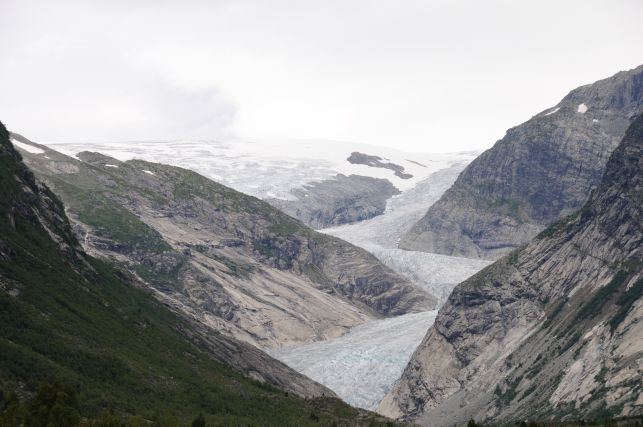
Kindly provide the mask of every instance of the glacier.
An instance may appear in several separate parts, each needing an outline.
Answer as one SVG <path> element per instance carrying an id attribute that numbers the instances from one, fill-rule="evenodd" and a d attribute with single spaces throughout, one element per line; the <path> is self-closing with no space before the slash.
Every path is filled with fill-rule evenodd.
<path id="1" fill-rule="evenodd" d="M 490 261 L 449 256 L 440 254 L 401 250 L 396 248 L 386 248 L 376 245 L 363 245 L 362 247 L 374 254 L 377 258 L 390 268 L 406 277 L 416 284 L 436 297 L 440 306 L 444 303 L 455 286 L 490 264 Z"/>
<path id="2" fill-rule="evenodd" d="M 454 182 L 461 171 L 479 153 L 469 152 L 441 154 L 407 153 L 388 148 L 358 144 L 321 141 L 191 141 L 80 143 L 55 144 L 54 148 L 72 156 L 83 150 L 96 151 L 123 160 L 136 158 L 188 168 L 234 189 L 261 198 L 291 198 L 290 190 L 313 182 L 331 178 L 340 173 L 388 179 L 403 192 L 389 199 L 384 214 L 362 222 L 319 230 L 350 242 L 371 252 L 385 264 L 437 297 L 440 305 L 444 302 L 455 285 L 488 265 L 489 261 L 460 258 L 436 254 L 399 250 L 397 245 L 400 238 Z M 374 409 L 401 374 L 412 354 L 435 319 L 437 310 L 372 321 L 355 327 L 340 337 L 296 347 L 284 347 L 270 351 L 272 355 L 298 371 L 327 386 L 350 404 L 367 409 Z M 391 170 L 351 164 L 346 160 L 352 151 L 365 152 L 402 165 L 413 175 L 412 179 L 399 179 Z"/>
<path id="3" fill-rule="evenodd" d="M 427 330 L 434 322 L 437 310 L 415 313 L 372 322 L 355 327 L 341 337 L 331 340 L 318 342 L 301 346 L 272 350 L 270 354 L 296 370 L 328 387 L 349 404 L 363 408 L 373 410 L 401 375 L 413 352 L 419 344 Z"/>
<path id="4" fill-rule="evenodd" d="M 300 372 L 328 387 L 348 403 L 365 409 L 374 410 L 402 373 L 415 349 L 420 343 L 437 315 L 437 309 L 428 312 L 407 314 L 399 317 L 373 321 L 350 329 L 346 334 L 338 338 L 295 347 L 280 348 L 271 352 L 273 356 Z M 444 302 L 454 286 L 491 263 L 484 260 L 460 258 L 438 254 L 401 250 L 396 247 L 399 239 L 453 183 L 467 162 L 459 162 L 434 172 L 419 182 L 412 188 L 389 200 L 384 214 L 358 223 L 323 229 L 319 231 L 344 239 L 371 252 L 385 264 L 437 297 L 440 305 Z"/>
<path id="5" fill-rule="evenodd" d="M 359 246 L 370 245 L 376 245 L 386 248 L 396 248 L 400 238 L 406 231 L 412 227 L 455 181 L 460 173 L 469 162 L 468 159 L 463 161 L 455 162 L 429 174 L 413 187 L 389 199 L 384 214 L 356 223 L 318 230 L 340 238 Z"/>
<path id="6" fill-rule="evenodd" d="M 402 250 L 397 248 L 400 237 L 415 224 L 455 181 L 467 162 L 460 162 L 431 174 L 412 188 L 388 200 L 385 214 L 361 222 L 318 230 L 350 242 L 367 250 L 373 254 L 388 267 L 405 276 L 413 282 L 438 298 L 439 303 L 444 302 L 454 286 L 488 265 L 490 261 L 456 257 L 432 253 Z"/>

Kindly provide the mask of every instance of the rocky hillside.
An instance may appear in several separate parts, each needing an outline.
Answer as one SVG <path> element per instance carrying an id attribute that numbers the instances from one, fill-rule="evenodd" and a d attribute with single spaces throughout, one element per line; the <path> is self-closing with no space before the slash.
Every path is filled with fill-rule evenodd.
<path id="1" fill-rule="evenodd" d="M 362 221 L 382 214 L 386 207 L 387 200 L 401 192 L 388 180 L 356 175 L 344 175 L 340 174 L 333 178 L 308 184 L 300 188 L 290 189 L 291 198 L 287 200 L 272 198 L 266 199 L 267 202 L 316 229 Z"/>
<path id="2" fill-rule="evenodd" d="M 386 267 L 366 251 L 335 238 L 317 233 L 261 200 L 235 191 L 182 168 L 135 160 L 124 162 L 96 153 L 80 153 L 77 160 L 13 135 L 24 154 L 26 164 L 64 201 L 83 247 L 92 254 L 116 261 L 144 280 L 157 297 L 176 311 L 213 329 L 264 348 L 324 339 L 341 335 L 349 328 L 374 318 L 430 309 L 436 304 L 432 297 Z"/>
<path id="3" fill-rule="evenodd" d="M 633 117 L 643 112 L 643 66 L 571 91 L 557 106 L 538 114 L 523 124 L 508 130 L 506 136 L 471 163 L 462 173 L 456 182 L 411 230 L 401 239 L 400 248 L 474 258 L 495 259 L 524 244 L 550 224 L 582 207 L 593 189 L 599 184 L 607 159 L 622 138 Z"/>
<path id="4" fill-rule="evenodd" d="M 403 179 L 408 179 L 413 178 L 413 174 L 406 173 L 404 167 L 386 160 L 378 156 L 357 152 L 352 152 L 347 161 L 353 164 L 362 164 L 370 167 L 386 169 L 392 170 L 397 177 Z M 426 166 L 421 164 L 417 163 L 421 166 Z"/>
<path id="5" fill-rule="evenodd" d="M 643 414 L 643 299 L 643 116 L 638 116 L 609 160 L 602 182 L 588 203 L 580 210 L 543 231 L 529 245 L 508 255 L 456 287 L 393 390 L 380 404 L 381 413 L 415 421 L 423 425 L 442 426 L 465 422 L 470 418 L 503 424 L 514 420 L 543 419 L 597 418 Z"/>
<path id="6" fill-rule="evenodd" d="M 207 334 L 191 323 L 181 319 L 141 289 L 142 285 L 126 272 L 86 255 L 76 240 L 60 200 L 25 167 L 18 152 L 10 145 L 8 132 L 0 122 L 0 323 L 0 419 L 3 425 L 27 425 L 12 393 L 27 401 L 42 382 L 61 383 L 75 391 L 79 401 L 70 402 L 63 395 L 55 398 L 68 405 L 52 406 L 49 425 L 77 425 L 78 417 L 93 417 L 105 410 L 114 413 L 117 419 L 138 415 L 139 424 L 187 425 L 200 412 L 214 425 L 382 425 L 387 421 L 367 412 L 354 409 L 333 397 L 329 390 L 300 375 L 253 347 L 207 330 Z M 73 424 L 60 420 L 76 419 Z"/>

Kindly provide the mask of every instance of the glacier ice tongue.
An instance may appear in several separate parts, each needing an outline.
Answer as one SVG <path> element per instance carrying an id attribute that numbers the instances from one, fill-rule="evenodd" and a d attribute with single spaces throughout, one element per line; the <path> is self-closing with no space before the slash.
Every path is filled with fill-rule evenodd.
<path id="1" fill-rule="evenodd" d="M 373 321 L 353 328 L 346 334 L 336 339 L 308 344 L 303 346 L 282 348 L 271 351 L 271 355 L 303 374 L 330 388 L 349 404 L 363 408 L 373 410 L 401 375 L 412 354 L 435 319 L 438 310 L 409 314 L 393 318 Z"/>

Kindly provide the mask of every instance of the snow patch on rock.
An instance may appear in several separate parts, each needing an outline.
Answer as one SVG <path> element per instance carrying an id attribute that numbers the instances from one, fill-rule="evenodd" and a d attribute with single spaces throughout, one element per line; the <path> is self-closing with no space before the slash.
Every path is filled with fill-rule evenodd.
<path id="1" fill-rule="evenodd" d="M 588 110 L 588 108 L 584 103 L 580 103 L 582 104 L 579 104 L 577 111 L 582 114 L 586 113 Z"/>
<path id="2" fill-rule="evenodd" d="M 34 146 L 18 141 L 14 139 L 11 139 L 11 141 L 15 147 L 24 151 L 34 154 L 40 154 L 44 153 L 44 150 Z"/>

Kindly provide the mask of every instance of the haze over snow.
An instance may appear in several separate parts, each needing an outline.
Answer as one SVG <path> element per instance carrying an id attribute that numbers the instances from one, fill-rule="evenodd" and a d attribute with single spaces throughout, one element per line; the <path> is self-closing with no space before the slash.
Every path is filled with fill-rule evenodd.
<path id="1" fill-rule="evenodd" d="M 0 58 L 0 117 L 9 128 L 39 142 L 186 139 L 218 139 L 232 135 L 245 139 L 316 139 L 363 142 L 417 152 L 448 152 L 487 148 L 503 135 L 506 129 L 555 104 L 570 89 L 639 64 L 643 33 L 643 3 L 635 0 L 506 1 L 393 0 L 263 1 L 258 0 L 165 2 L 4 0 L 0 3 L 0 38 L 3 42 Z"/>

